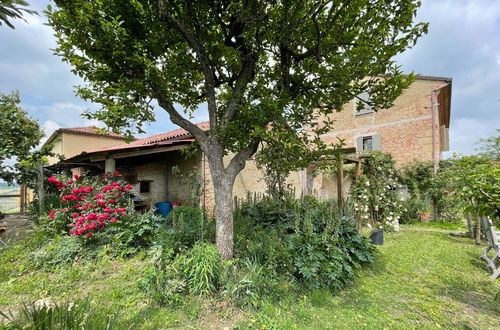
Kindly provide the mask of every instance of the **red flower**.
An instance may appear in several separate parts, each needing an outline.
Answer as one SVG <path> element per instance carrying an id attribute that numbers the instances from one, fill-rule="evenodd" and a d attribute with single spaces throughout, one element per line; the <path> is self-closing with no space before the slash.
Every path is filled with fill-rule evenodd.
<path id="1" fill-rule="evenodd" d="M 80 176 L 76 174 L 73 175 L 75 176 L 73 176 L 75 180 L 79 180 L 80 178 Z"/>
<path id="2" fill-rule="evenodd" d="M 109 213 L 113 212 L 113 209 L 108 206 L 109 207 L 106 207 L 103 211 L 107 213 Z"/>
<path id="3" fill-rule="evenodd" d="M 86 237 L 91 237 L 93 234 L 89 232 L 90 233 L 85 234 L 88 236 Z"/>
<path id="4" fill-rule="evenodd" d="M 51 210 L 49 216 L 51 219 L 55 219 L 54 218 L 55 211 L 53 210 Z"/>
<path id="5" fill-rule="evenodd" d="M 115 170 L 114 172 L 114 176 L 118 176 L 119 175 L 119 171 Z"/>

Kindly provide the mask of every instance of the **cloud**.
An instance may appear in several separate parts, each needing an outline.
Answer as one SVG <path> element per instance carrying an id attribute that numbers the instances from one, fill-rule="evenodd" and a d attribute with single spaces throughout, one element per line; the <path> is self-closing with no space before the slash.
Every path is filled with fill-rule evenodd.
<path id="1" fill-rule="evenodd" d="M 429 34 L 421 38 L 415 47 L 398 57 L 398 61 L 403 67 L 405 71 L 413 71 L 426 75 L 453 77 L 452 107 L 450 133 L 450 146 L 452 151 L 461 153 L 470 154 L 474 152 L 474 143 L 483 137 L 496 134 L 494 129 L 500 127 L 500 88 L 500 72 L 499 68 L 500 60 L 500 1 L 482 0 L 425 0 L 417 16 L 417 21 L 426 21 L 430 23 Z"/>
<path id="2" fill-rule="evenodd" d="M 406 72 L 414 71 L 426 75 L 453 77 L 453 88 L 450 136 L 450 144 L 452 151 L 470 154 L 474 151 L 474 143 L 482 137 L 496 134 L 494 128 L 500 128 L 500 35 L 500 1 L 492 0 L 424 0 L 416 21 L 430 21 L 429 34 L 421 38 L 415 47 L 399 56 L 397 60 Z M 103 126 L 96 121 L 90 121 L 80 116 L 85 109 L 96 110 L 99 106 L 84 101 L 74 96 L 73 86 L 83 83 L 82 79 L 71 73 L 71 67 L 52 53 L 56 45 L 52 29 L 45 24 L 47 20 L 42 12 L 50 1 L 33 1 L 32 6 L 41 16 L 26 15 L 27 24 L 21 20 L 15 20 L 16 30 L 5 28 L 0 29 L 0 92 L 8 92 L 17 88 L 21 93 L 22 105 L 33 116 L 44 124 L 63 127 L 97 125 Z M 177 128 L 170 121 L 165 111 L 157 107 L 155 111 L 156 121 L 146 125 L 147 135 L 160 133 Z M 208 120 L 206 105 L 202 105 L 198 111 L 193 114 L 195 122 Z"/>

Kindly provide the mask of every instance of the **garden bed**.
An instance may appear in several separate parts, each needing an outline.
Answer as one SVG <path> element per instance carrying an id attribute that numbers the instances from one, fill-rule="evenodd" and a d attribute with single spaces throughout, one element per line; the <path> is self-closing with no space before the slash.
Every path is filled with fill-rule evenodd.
<path id="1" fill-rule="evenodd" d="M 404 226 L 401 233 L 386 236 L 385 245 L 378 248 L 380 252 L 372 266 L 361 270 L 353 285 L 338 293 L 333 293 L 325 289 L 291 292 L 279 300 L 265 299 L 256 307 L 238 307 L 218 295 L 208 299 L 190 295 L 177 305 L 166 307 L 160 307 L 141 291 L 137 283 L 142 275 L 140 269 L 146 265 L 148 259 L 142 253 L 132 258 L 111 260 L 105 257 L 96 263 L 77 263 L 56 271 L 32 270 L 29 263 L 26 242 L 20 242 L 15 246 L 0 252 L 0 307 L 2 311 L 18 308 L 20 302 L 31 301 L 42 298 L 50 298 L 56 301 L 79 298 L 91 297 L 95 306 L 107 313 L 119 313 L 118 328 L 125 326 L 134 328 L 155 329 L 174 327 L 217 328 L 234 326 L 240 328 L 338 328 L 431 327 L 493 329 L 500 325 L 500 303 L 495 300 L 495 294 L 500 291 L 500 281 L 490 281 L 488 272 L 478 258 L 484 247 L 475 245 L 471 239 L 449 236 L 447 231 L 419 226 Z"/>

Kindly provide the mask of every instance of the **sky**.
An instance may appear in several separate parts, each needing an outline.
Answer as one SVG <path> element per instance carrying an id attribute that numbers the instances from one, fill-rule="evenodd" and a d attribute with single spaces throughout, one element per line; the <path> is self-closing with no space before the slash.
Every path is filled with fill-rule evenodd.
<path id="1" fill-rule="evenodd" d="M 445 158 L 453 153 L 470 154 L 475 152 L 477 140 L 496 135 L 496 129 L 500 129 L 500 0 L 423 0 L 416 21 L 430 22 L 429 33 L 420 39 L 416 46 L 397 57 L 397 61 L 406 73 L 413 72 L 424 75 L 448 77 L 453 78 L 450 136 L 450 152 L 446 153 Z M 49 2 L 45 0 L 29 0 L 33 8 L 39 12 L 40 16 L 25 16 L 27 23 L 20 20 L 12 21 L 17 29 L 13 30 L 4 25 L 0 26 L 0 92 L 7 93 L 13 90 L 20 90 L 22 106 L 33 117 L 37 119 L 46 132 L 47 138 L 57 128 L 95 125 L 103 127 L 99 122 L 81 118 L 82 111 L 98 109 L 99 105 L 87 103 L 75 96 L 73 86 L 83 84 L 82 80 L 71 73 L 71 67 L 50 51 L 57 46 L 51 28 L 45 25 L 46 21 L 43 11 Z M 167 114 L 159 108 L 156 112 L 156 122 L 145 127 L 149 136 L 177 128 L 169 120 Z M 207 120 L 206 109 L 202 109 L 196 114 L 195 121 Z"/>

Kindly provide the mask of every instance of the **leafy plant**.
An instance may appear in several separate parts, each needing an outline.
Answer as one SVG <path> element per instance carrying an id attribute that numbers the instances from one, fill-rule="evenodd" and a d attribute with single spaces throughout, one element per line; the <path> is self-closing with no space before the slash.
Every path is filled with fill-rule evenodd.
<path id="1" fill-rule="evenodd" d="M 391 232 L 399 229 L 399 221 L 401 214 L 401 205 L 397 190 L 400 186 L 394 161 L 390 153 L 372 152 L 370 158 L 368 158 L 362 166 L 362 176 L 352 184 L 350 193 L 352 197 L 359 222 L 365 224 L 369 227 L 373 227 Z"/>
<path id="2" fill-rule="evenodd" d="M 18 314 L 14 316 L 13 312 L 4 313 L 0 311 L 0 315 L 9 322 L 5 325 L 5 329 L 38 329 L 42 330 L 59 329 L 77 330 L 78 329 L 100 330 L 101 329 L 110 330 L 114 328 L 114 324 L 118 315 L 104 315 L 97 312 L 91 304 L 91 299 L 86 299 L 73 302 L 65 302 L 61 304 L 57 304 L 49 300 L 38 300 L 32 303 L 26 303 L 22 304 Z"/>
<path id="3" fill-rule="evenodd" d="M 219 289 L 223 266 L 222 261 L 219 256 L 215 245 L 206 243 L 196 243 L 189 252 L 185 260 L 184 267 L 184 273 L 190 292 L 196 294 L 205 295 L 213 293 Z"/>

